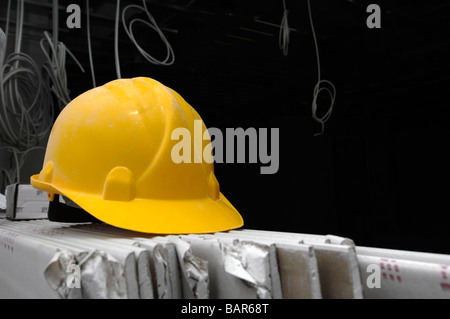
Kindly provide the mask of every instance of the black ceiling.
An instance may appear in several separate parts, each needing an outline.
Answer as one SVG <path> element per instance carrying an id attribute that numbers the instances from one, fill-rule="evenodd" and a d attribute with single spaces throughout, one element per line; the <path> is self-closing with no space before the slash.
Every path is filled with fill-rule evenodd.
<path id="1" fill-rule="evenodd" d="M 143 59 L 120 25 L 120 57 L 123 77 L 146 76 L 155 78 L 178 91 L 192 104 L 207 114 L 231 110 L 239 113 L 239 118 L 273 116 L 272 111 L 275 105 L 278 114 L 309 114 L 313 88 L 317 81 L 317 66 L 306 1 L 286 1 L 289 25 L 291 29 L 288 55 L 284 57 L 278 45 L 279 27 L 283 12 L 282 1 L 196 0 L 177 0 L 159 1 L 147 1 L 149 9 L 174 49 L 176 62 L 170 67 L 152 65 Z M 316 0 L 312 2 L 312 14 L 318 38 L 323 78 L 333 81 L 337 89 L 335 116 L 354 116 L 363 111 L 361 105 L 370 105 L 372 100 L 389 96 L 383 100 L 384 115 L 424 110 L 419 106 L 411 106 L 407 109 L 397 104 L 405 104 L 405 98 L 417 105 L 417 100 L 441 102 L 439 87 L 448 81 L 450 41 L 450 1 L 377 1 L 382 10 L 382 29 L 368 29 L 366 25 L 366 8 L 371 1 L 349 0 L 330 1 Z M 114 66 L 114 20 L 117 0 L 91 0 L 91 27 L 95 68 L 98 85 L 116 78 Z M 82 73 L 68 56 L 69 84 L 73 97 L 91 87 L 87 50 L 85 10 L 86 1 L 77 1 L 83 11 L 81 29 L 69 29 L 64 25 L 67 14 L 64 9 L 74 1 L 60 0 L 60 38 L 84 65 L 87 72 Z M 135 26 L 136 37 L 140 45 L 156 58 L 165 56 L 165 46 L 151 29 L 138 22 Z M 51 0 L 39 1 L 26 0 L 26 11 L 33 11 L 45 17 L 36 27 L 51 31 Z M 121 8 L 129 4 L 142 4 L 138 1 L 121 0 Z M 130 18 L 141 17 L 146 19 L 142 13 L 131 10 Z M 431 111 L 436 113 L 440 108 L 435 105 Z M 421 94 L 427 89 L 431 94 Z M 385 104 L 396 105 L 394 109 Z M 2 1 L 4 9 L 7 1 Z"/>
<path id="2" fill-rule="evenodd" d="M 173 66 L 155 66 L 144 60 L 120 27 L 120 58 L 123 77 L 146 76 L 155 78 L 178 91 L 195 107 L 212 126 L 229 123 L 252 126 L 255 119 L 264 120 L 293 115 L 310 116 L 312 93 L 318 77 L 314 47 L 306 1 L 286 1 L 289 25 L 291 29 L 288 55 L 284 57 L 278 45 L 279 27 L 283 12 L 282 1 L 247 1 L 174 0 L 170 1 L 148 1 L 148 7 L 174 49 L 176 59 Z M 366 25 L 366 8 L 370 1 L 329 1 L 317 0 L 312 2 L 312 14 L 318 38 L 323 78 L 332 81 L 338 90 L 333 119 L 374 116 L 379 117 L 402 117 L 417 113 L 438 114 L 447 110 L 444 100 L 446 86 L 449 82 L 450 24 L 450 1 L 377 1 L 382 10 L 382 29 L 368 29 Z M 115 78 L 114 57 L 114 16 L 117 2 L 113 0 L 91 1 L 91 24 L 96 75 L 100 84 Z M 68 57 L 69 86 L 75 96 L 91 87 L 86 46 L 86 28 L 67 30 L 61 17 L 62 30 L 60 37 L 86 67 L 87 72 L 82 74 Z M 151 29 L 141 24 L 136 24 L 136 37 L 141 46 L 158 59 L 164 57 L 166 48 Z M 121 1 L 121 8 L 131 3 L 140 4 L 140 1 Z M 73 1 L 59 1 L 63 8 Z M 137 12 L 133 17 L 145 17 Z"/>

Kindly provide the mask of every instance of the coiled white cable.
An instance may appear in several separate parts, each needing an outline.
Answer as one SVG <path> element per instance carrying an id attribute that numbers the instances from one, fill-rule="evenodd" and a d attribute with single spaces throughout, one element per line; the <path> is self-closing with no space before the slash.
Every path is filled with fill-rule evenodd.
<path id="1" fill-rule="evenodd" d="M 317 61 L 318 75 L 318 81 L 315 86 L 313 91 L 312 112 L 312 116 L 314 120 L 321 124 L 321 131 L 313 135 L 315 136 L 323 134 L 325 124 L 329 119 L 331 115 L 333 108 L 335 100 L 336 94 L 336 89 L 332 82 L 325 80 L 321 80 L 321 69 L 319 53 L 318 45 L 314 27 L 313 20 L 311 12 L 310 0 L 307 0 L 308 7 L 309 19 L 312 31 L 315 47 L 316 57 Z M 325 114 L 321 117 L 317 115 L 317 101 L 318 97 L 321 92 L 325 92 L 329 95 L 330 99 L 330 104 Z"/>
<path id="2" fill-rule="evenodd" d="M 42 78 L 39 67 L 31 57 L 21 51 L 24 14 L 24 0 L 17 0 L 17 10 L 14 51 L 6 57 L 0 71 L 0 136 L 1 148 L 11 153 L 15 166 L 10 169 L 2 168 L 3 184 L 15 182 L 19 182 L 20 170 L 23 164 L 23 158 L 31 149 L 36 149 L 39 142 L 50 131 L 53 119 L 53 105 L 49 90 Z M 11 7 L 11 0 L 8 0 L 6 30 L 9 30 L 9 23 Z M 8 33 L 5 34 L 7 40 Z"/>
<path id="3" fill-rule="evenodd" d="M 287 10 L 285 0 L 282 0 L 283 6 L 283 15 L 282 20 L 280 25 L 279 40 L 279 46 L 282 51 L 284 56 L 288 56 L 289 39 L 290 35 L 290 31 L 288 23 L 288 15 L 289 11 Z"/>
<path id="4" fill-rule="evenodd" d="M 0 110 L 1 114 L 0 119 L 0 135 L 4 144 L 16 147 L 21 150 L 25 150 L 37 143 L 37 140 L 48 132 L 51 120 L 48 119 L 54 115 L 51 112 L 51 99 L 42 80 L 39 68 L 32 58 L 26 54 L 21 52 L 21 44 L 23 24 L 24 4 L 23 0 L 18 0 L 17 16 L 16 39 L 14 52 L 7 57 L 4 64 L 1 69 L 2 77 L 2 81 L 0 87 Z M 47 111 L 49 111 L 50 116 L 46 116 Z"/>
<path id="5" fill-rule="evenodd" d="M 149 11 L 145 0 L 142 0 L 143 6 L 135 5 L 127 5 L 122 11 L 122 23 L 127 35 L 144 58 L 149 62 L 156 65 L 171 66 L 175 61 L 175 55 L 171 45 L 157 24 L 154 18 Z M 156 31 L 166 47 L 167 51 L 165 58 L 160 60 L 154 57 L 143 49 L 137 42 L 133 33 L 133 25 L 137 22 L 142 23 Z M 116 71 L 119 79 L 121 75 L 118 50 L 118 26 L 120 7 L 120 0 L 117 1 L 116 16 L 116 28 L 115 41 L 116 63 Z M 132 19 L 127 26 L 126 17 L 126 13 L 131 7 L 145 13 L 149 21 L 138 18 Z"/>

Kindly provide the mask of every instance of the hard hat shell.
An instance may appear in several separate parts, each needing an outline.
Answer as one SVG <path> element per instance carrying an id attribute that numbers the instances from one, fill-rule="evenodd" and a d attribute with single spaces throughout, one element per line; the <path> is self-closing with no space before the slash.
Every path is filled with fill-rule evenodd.
<path id="1" fill-rule="evenodd" d="M 201 145 L 194 143 L 194 120 L 202 120 L 198 113 L 176 92 L 153 79 L 141 77 L 130 79 L 119 79 L 81 94 L 66 106 L 55 121 L 48 142 L 43 167 L 40 173 L 31 177 L 31 183 L 35 188 L 48 192 L 50 201 L 56 193 L 65 196 L 99 220 L 117 227 L 148 233 L 168 234 L 217 232 L 237 228 L 243 225 L 242 217 L 228 200 L 221 194 L 211 161 L 205 162 L 202 156 L 205 146 L 211 141 L 202 138 Z M 172 131 L 177 128 L 186 128 L 191 134 L 190 146 L 194 155 L 203 159 L 187 163 L 175 163 L 171 156 L 173 146 L 180 141 L 172 139 Z M 201 121 L 203 134 L 209 138 L 205 124 Z"/>

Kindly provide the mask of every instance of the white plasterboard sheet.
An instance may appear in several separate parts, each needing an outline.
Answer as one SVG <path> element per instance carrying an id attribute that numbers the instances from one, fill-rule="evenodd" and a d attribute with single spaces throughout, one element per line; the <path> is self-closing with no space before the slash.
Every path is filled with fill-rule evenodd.
<path id="1" fill-rule="evenodd" d="M 400 259 L 415 261 L 428 262 L 442 264 L 446 264 L 450 265 L 450 255 L 439 254 L 435 253 L 429 253 L 412 251 L 400 250 L 389 249 L 368 247 L 356 246 L 356 251 L 357 255 L 363 255 L 379 257 L 383 258 Z"/>
<path id="2" fill-rule="evenodd" d="M 330 238 L 324 242 L 320 242 L 321 239 L 314 236 L 305 236 L 301 234 L 279 232 L 261 231 L 252 231 L 255 233 L 259 233 L 267 238 L 291 240 L 295 243 L 304 243 L 311 244 L 314 248 L 318 265 L 322 297 L 325 299 L 359 299 L 363 298 L 363 292 L 357 259 L 354 247 L 350 245 L 338 245 L 328 243 Z"/>
<path id="3" fill-rule="evenodd" d="M 151 258 L 151 272 L 156 299 L 173 299 L 171 284 L 171 280 L 169 271 L 168 252 L 166 248 L 162 245 L 153 241 L 147 240 L 145 241 L 136 241 L 134 245 L 145 249 L 149 251 Z"/>
<path id="4" fill-rule="evenodd" d="M 258 298 L 282 299 L 282 295 L 281 282 L 278 267 L 275 245 L 258 243 L 250 240 L 246 240 L 240 241 L 231 236 L 229 236 L 225 233 L 214 233 L 216 234 L 197 235 L 206 238 L 210 237 L 217 238 L 221 241 L 225 258 L 225 266 L 234 264 L 234 268 L 230 268 L 226 271 L 234 270 L 238 274 L 243 270 L 239 268 L 244 265 L 245 271 L 250 275 L 249 282 L 254 284 L 257 288 Z"/>
<path id="5" fill-rule="evenodd" d="M 297 246 L 290 244 L 277 243 L 276 245 L 282 283 L 283 285 L 283 298 L 290 299 L 321 299 L 322 295 L 321 291 L 319 273 L 317 262 L 314 251 L 312 248 L 307 252 L 299 250 Z"/>
<path id="6" fill-rule="evenodd" d="M 342 245 L 346 245 L 355 246 L 353 240 L 343 237 L 332 235 L 326 235 L 308 234 L 287 232 L 273 231 L 262 230 L 244 229 L 239 230 L 233 230 L 229 233 L 234 233 L 247 232 L 256 234 L 262 236 L 280 237 L 287 238 L 291 238 L 296 239 L 300 241 L 304 241 L 306 243 L 318 243 Z"/>
<path id="7" fill-rule="evenodd" d="M 225 271 L 221 244 L 216 238 L 203 238 L 196 236 L 190 235 L 181 237 L 189 243 L 194 254 L 208 262 L 208 272 L 210 280 L 210 299 L 256 299 L 257 295 L 256 288 L 248 284 L 237 277 Z"/>
<path id="8" fill-rule="evenodd" d="M 112 245 L 105 242 L 101 242 L 93 238 L 89 238 L 78 233 L 72 232 L 67 227 L 59 227 L 58 223 L 54 223 L 46 221 L 10 221 L 9 225 L 20 231 L 39 238 L 52 242 L 75 247 L 89 249 L 96 249 L 107 253 L 118 261 L 122 266 L 124 271 L 123 275 L 126 281 L 127 297 L 131 299 L 138 299 L 140 296 L 136 259 L 134 251 L 130 249 L 126 249 L 119 245 Z M 56 226 L 51 226 L 53 224 Z"/>
<path id="9" fill-rule="evenodd" d="M 66 243 L 60 243 L 15 229 L 11 226 L 18 223 L 5 220 L 0 222 L 0 229 L 7 234 L 2 238 L 11 243 L 12 237 L 12 245 L 6 245 L 14 257 L 9 271 L 3 267 L 0 275 L 6 275 L 8 280 L 12 280 L 13 289 L 6 289 L 6 286 L 1 285 L 6 291 L 2 291 L 7 297 L 26 298 L 50 298 L 46 292 L 49 287 L 61 298 L 125 298 L 127 294 L 121 265 L 102 252 L 94 250 L 82 249 Z M 74 288 L 67 288 L 66 281 L 69 275 L 67 271 L 68 255 L 81 269 L 81 280 L 82 290 Z M 110 279 L 109 285 L 95 279 L 104 278 Z M 0 258 L 5 263 L 8 259 Z M 49 256 L 48 250 L 54 255 Z M 15 293 L 20 294 L 15 297 Z"/>
<path id="10" fill-rule="evenodd" d="M 364 290 L 364 294 L 366 298 L 375 299 L 450 299 L 450 264 L 445 264 L 424 262 L 401 259 L 396 259 L 362 255 L 358 255 Z M 371 265 L 377 265 L 380 271 L 378 274 L 372 269 L 368 267 Z M 376 281 L 379 280 L 379 286 L 376 285 Z M 378 279 L 374 276 L 380 277 Z"/>
<path id="11" fill-rule="evenodd" d="M 323 298 L 334 299 L 363 299 L 363 291 L 357 258 L 353 247 L 349 246 L 318 244 L 312 244 L 315 250 L 318 263 L 322 294 Z"/>
<path id="12" fill-rule="evenodd" d="M 0 227 L 0 298 L 3 299 L 45 298 L 60 298 L 57 292 L 49 286 L 43 274 L 49 262 L 58 251 L 57 247 L 42 242 L 38 240 L 31 240 L 25 236 L 16 232 Z"/>
<path id="13" fill-rule="evenodd" d="M 182 297 L 179 267 L 175 248 L 173 243 L 169 243 L 168 240 L 159 240 L 151 235 L 118 228 L 107 224 L 79 224 L 72 227 L 75 230 L 102 234 L 106 234 L 111 237 L 124 239 L 128 239 L 130 242 L 129 244 L 141 247 L 147 249 L 150 253 L 151 265 L 151 269 L 155 298 L 164 299 L 169 299 L 173 298 L 178 299 Z"/>
<path id="14" fill-rule="evenodd" d="M 99 235 L 93 234 L 88 235 L 71 230 L 74 224 L 66 223 L 61 223 L 51 222 L 47 220 L 32 220 L 34 221 L 19 222 L 24 225 L 29 224 L 27 232 L 32 232 L 39 236 L 49 237 L 54 241 L 59 241 L 63 243 L 69 243 L 83 247 L 89 247 L 107 252 L 109 254 L 118 260 L 123 266 L 125 272 L 124 274 L 127 284 L 128 298 L 132 299 L 136 299 L 140 298 L 140 289 L 149 289 L 148 285 L 144 284 L 140 286 L 138 269 L 150 269 L 142 265 L 149 262 L 144 258 L 136 256 L 135 249 L 115 243 L 111 238 L 102 239 Z M 145 277 L 144 283 L 148 283 L 151 277 L 146 271 L 140 275 Z M 152 294 L 148 290 L 144 295 Z"/>
<path id="15" fill-rule="evenodd" d="M 102 227 L 96 224 L 77 224 L 69 226 L 71 231 L 85 233 L 91 238 L 96 238 L 108 243 L 114 243 L 116 247 L 120 244 L 126 249 L 135 251 L 138 264 L 138 274 L 140 293 L 140 299 L 166 299 L 172 297 L 167 268 L 167 253 L 161 244 L 147 240 L 143 246 L 140 241 L 123 233 L 116 228 L 112 227 Z"/>
<path id="16" fill-rule="evenodd" d="M 43 240 L 55 245 L 63 247 L 70 250 L 89 250 L 89 254 L 95 251 L 99 251 L 93 256 L 97 259 L 105 259 L 106 262 L 112 261 L 119 262 L 121 266 L 121 273 L 116 272 L 113 277 L 109 275 L 104 276 L 102 272 L 87 270 L 90 274 L 87 280 L 82 282 L 83 290 L 85 286 L 94 287 L 92 291 L 88 291 L 88 293 L 83 295 L 87 298 L 101 298 L 111 296 L 131 297 L 134 298 L 134 293 L 129 294 L 130 287 L 137 286 L 136 280 L 130 282 L 131 279 L 135 278 L 132 272 L 137 267 L 133 255 L 124 261 L 117 261 L 107 253 L 99 249 L 100 247 L 93 245 L 88 242 L 84 242 L 77 240 L 69 240 L 65 238 L 62 239 L 58 236 L 65 232 L 59 229 L 52 229 L 43 227 L 34 224 L 30 221 L 9 221 L 8 226 L 29 236 Z M 101 277 L 105 279 L 112 278 L 118 286 L 118 289 L 125 289 L 124 292 L 117 293 L 113 291 L 111 293 L 104 289 L 109 289 L 110 283 L 106 281 L 102 283 L 106 286 L 101 288 Z M 114 269 L 117 268 L 111 263 L 112 267 L 108 266 L 104 268 Z M 98 283 L 97 288 L 91 284 L 96 282 Z M 129 269 L 131 274 L 127 274 L 125 269 Z M 112 285 L 113 289 L 116 286 Z"/>
<path id="17" fill-rule="evenodd" d="M 287 240 L 282 238 L 273 238 L 265 236 L 261 236 L 261 234 L 252 232 L 232 232 L 228 233 L 217 233 L 216 236 L 224 236 L 241 239 L 246 238 L 257 242 L 269 244 L 275 244 L 277 252 L 278 264 L 280 271 L 280 276 L 283 295 L 284 299 L 318 299 L 322 298 L 320 287 L 320 281 L 317 262 L 314 250 L 312 246 L 308 244 L 295 243 L 291 240 Z"/>
<path id="18" fill-rule="evenodd" d="M 186 299 L 209 299 L 209 283 L 208 262 L 200 258 L 193 253 L 188 242 L 182 239 L 178 236 L 171 235 L 164 238 L 166 238 L 175 245 L 176 250 L 182 276 L 183 298 Z"/>
<path id="19" fill-rule="evenodd" d="M 79 294 L 79 298 L 90 299 L 123 299 L 127 298 L 127 290 L 123 267 L 117 260 L 107 253 L 100 250 L 94 249 L 87 253 L 74 256 L 66 251 L 58 252 L 50 262 L 45 270 L 44 275 L 51 287 L 56 290 L 65 299 L 73 299 L 73 294 Z M 69 266 L 75 258 L 76 264 L 80 270 L 80 275 L 79 282 L 82 289 L 78 289 L 71 287 L 67 287 Z M 73 247 L 68 248 L 73 250 Z"/>
<path id="20" fill-rule="evenodd" d="M 167 252 L 167 256 L 168 272 L 170 281 L 171 294 L 171 298 L 176 299 L 182 299 L 183 297 L 182 277 L 176 249 L 175 245 L 166 238 L 162 237 L 157 237 L 150 239 L 162 245 Z M 136 240 L 141 240 L 145 242 L 148 240 L 146 238 L 142 238 L 136 237 Z"/>
<path id="21" fill-rule="evenodd" d="M 141 248 L 135 245 L 136 241 L 132 239 L 126 238 L 89 230 L 91 224 L 74 224 L 50 222 L 46 220 L 39 220 L 35 221 L 30 221 L 31 224 L 44 226 L 47 231 L 56 231 L 63 240 L 68 240 L 81 241 L 82 245 L 89 245 L 107 251 L 113 256 L 124 261 L 126 271 L 125 275 L 129 277 L 129 294 L 130 298 L 153 299 L 158 292 L 154 290 L 151 270 L 152 266 L 150 253 L 147 249 Z M 134 251 L 135 258 L 130 257 Z M 134 278 L 137 279 L 136 284 Z"/>

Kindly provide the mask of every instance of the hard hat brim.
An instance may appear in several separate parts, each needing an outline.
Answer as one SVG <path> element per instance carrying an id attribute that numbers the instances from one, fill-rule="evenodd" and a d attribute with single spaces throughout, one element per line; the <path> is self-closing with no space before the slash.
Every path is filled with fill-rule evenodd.
<path id="1" fill-rule="evenodd" d="M 136 199 L 129 201 L 122 201 L 104 200 L 101 196 L 60 189 L 51 184 L 39 180 L 39 175 L 33 175 L 31 179 L 31 184 L 38 189 L 52 193 L 60 194 L 69 198 L 79 206 L 93 216 L 102 221 L 113 226 L 130 230 L 147 233 L 160 234 L 211 233 L 239 228 L 243 226 L 243 218 L 221 192 L 218 200 L 208 198 L 184 200 Z"/>

